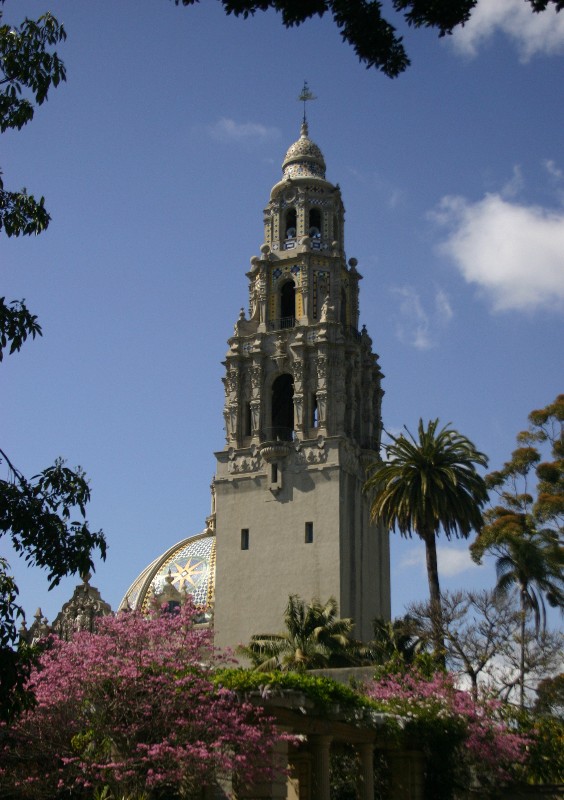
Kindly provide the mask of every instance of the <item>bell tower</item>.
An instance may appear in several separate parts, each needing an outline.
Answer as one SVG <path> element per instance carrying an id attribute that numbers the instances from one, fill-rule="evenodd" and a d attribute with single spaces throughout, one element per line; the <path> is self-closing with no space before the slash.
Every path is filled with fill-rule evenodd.
<path id="1" fill-rule="evenodd" d="M 247 274 L 249 285 L 249 314 L 241 308 L 224 362 L 226 447 L 218 452 L 215 482 L 216 578 L 214 622 L 218 646 L 246 644 L 253 634 L 276 633 L 283 628 L 282 616 L 290 594 L 299 594 L 304 600 L 336 598 L 341 616 L 355 618 L 357 638 L 371 639 L 373 617 L 390 617 L 389 533 L 370 523 L 368 499 L 361 493 L 367 465 L 379 458 L 381 423 L 382 374 L 365 326 L 359 331 L 359 280 L 356 258 L 346 261 L 344 246 L 344 208 L 339 187 L 327 181 L 323 153 L 309 137 L 305 115 L 300 137 L 287 151 L 282 167 L 282 179 L 273 187 L 264 215 L 264 241 Z"/>

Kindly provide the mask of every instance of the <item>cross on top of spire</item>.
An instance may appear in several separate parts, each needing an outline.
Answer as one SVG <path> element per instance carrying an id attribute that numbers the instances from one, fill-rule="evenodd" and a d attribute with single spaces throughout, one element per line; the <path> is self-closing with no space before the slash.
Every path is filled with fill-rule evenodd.
<path id="1" fill-rule="evenodd" d="M 315 95 L 310 91 L 307 81 L 304 80 L 303 88 L 298 98 L 299 101 L 303 102 L 304 106 L 303 121 L 303 125 L 307 127 L 306 112 L 306 102 L 311 101 L 317 99 Z"/>

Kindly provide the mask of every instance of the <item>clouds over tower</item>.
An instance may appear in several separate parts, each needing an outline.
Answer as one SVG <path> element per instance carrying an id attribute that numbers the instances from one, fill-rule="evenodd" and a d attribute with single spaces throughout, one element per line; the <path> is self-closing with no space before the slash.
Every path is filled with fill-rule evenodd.
<path id="1" fill-rule="evenodd" d="M 535 55 L 551 55 L 564 52 L 564 14 L 558 13 L 551 7 L 541 13 L 533 13 L 530 3 L 519 0 L 479 0 L 469 22 L 464 26 L 457 29 L 450 40 L 457 51 L 469 56 L 475 56 L 481 46 L 487 43 L 497 33 L 504 33 L 517 47 L 521 61 L 525 62 Z"/>
<path id="2" fill-rule="evenodd" d="M 564 310 L 564 211 L 519 203 L 501 193 L 492 193 L 475 202 L 460 196 L 443 197 L 434 218 L 450 230 L 439 247 L 440 252 L 452 261 L 467 282 L 478 287 L 482 295 L 486 297 L 494 311 L 510 311 Z"/>

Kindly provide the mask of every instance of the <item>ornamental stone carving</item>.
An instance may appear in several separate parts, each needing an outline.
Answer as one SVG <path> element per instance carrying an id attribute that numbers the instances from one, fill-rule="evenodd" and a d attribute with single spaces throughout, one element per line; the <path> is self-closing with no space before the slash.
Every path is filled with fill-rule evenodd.
<path id="1" fill-rule="evenodd" d="M 249 370 L 252 389 L 254 394 L 255 396 L 260 389 L 262 381 L 262 367 L 258 364 L 253 364 Z"/>
<path id="2" fill-rule="evenodd" d="M 324 437 L 319 435 L 316 445 L 304 445 L 298 442 L 296 445 L 295 460 L 295 464 L 300 467 L 311 465 L 322 464 L 327 462 L 328 455 Z"/>
<path id="3" fill-rule="evenodd" d="M 317 376 L 320 383 L 325 381 L 327 377 L 327 357 L 323 355 L 318 355 L 316 362 Z"/>
<path id="4" fill-rule="evenodd" d="M 238 370 L 230 369 L 227 373 L 225 380 L 226 389 L 229 394 L 237 393 L 239 386 L 239 374 Z"/>
<path id="5" fill-rule="evenodd" d="M 275 442 L 264 442 L 259 448 L 260 456 L 268 463 L 276 462 L 286 458 L 290 453 L 292 449 L 292 443 L 284 441 L 277 441 Z"/>
<path id="6" fill-rule="evenodd" d="M 301 360 L 295 360 L 293 363 L 293 374 L 295 383 L 301 384 L 303 382 L 304 372 L 304 362 Z"/>
<path id="7" fill-rule="evenodd" d="M 91 576 L 88 572 L 83 578 L 83 583 L 75 588 L 72 598 L 63 607 L 53 623 L 52 630 L 62 639 L 69 640 L 75 632 L 82 631 L 92 632 L 95 627 L 96 619 L 111 613 L 111 607 L 101 598 L 99 590 L 91 586 L 89 582 Z"/>
<path id="8" fill-rule="evenodd" d="M 364 481 L 366 477 L 361 461 L 359 451 L 355 448 L 347 444 L 342 444 L 341 455 L 341 463 L 344 470 L 350 474 L 356 476 L 359 480 Z"/>
<path id="9" fill-rule="evenodd" d="M 228 472 L 231 474 L 241 474 L 257 472 L 261 466 L 261 460 L 259 452 L 254 445 L 248 452 L 238 453 L 234 448 L 230 448 L 228 454 Z"/>

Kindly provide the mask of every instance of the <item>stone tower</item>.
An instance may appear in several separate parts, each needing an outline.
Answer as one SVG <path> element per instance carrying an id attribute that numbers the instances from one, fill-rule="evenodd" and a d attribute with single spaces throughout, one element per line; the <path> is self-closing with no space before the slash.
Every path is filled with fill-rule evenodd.
<path id="1" fill-rule="evenodd" d="M 250 314 L 241 309 L 224 363 L 226 445 L 216 456 L 215 499 L 216 568 L 214 625 L 219 646 L 247 643 L 251 635 L 283 630 L 283 613 L 290 594 L 300 595 L 304 600 L 337 598 L 341 615 L 355 618 L 357 638 L 371 638 L 373 617 L 390 617 L 389 544 L 387 532 L 369 523 L 369 503 L 361 491 L 368 464 L 378 459 L 381 427 L 381 373 L 365 326 L 359 333 L 359 275 L 356 258 L 346 261 L 344 246 L 344 208 L 339 187 L 325 180 L 326 165 L 320 148 L 311 141 L 305 118 L 300 137 L 288 150 L 282 166 L 283 177 L 273 188 L 264 215 L 264 242 L 248 273 Z"/>

